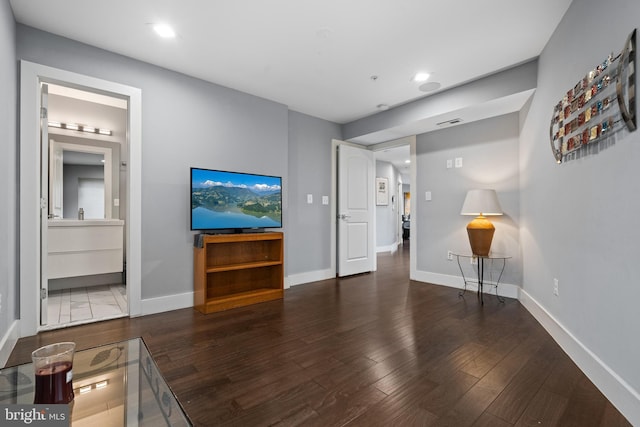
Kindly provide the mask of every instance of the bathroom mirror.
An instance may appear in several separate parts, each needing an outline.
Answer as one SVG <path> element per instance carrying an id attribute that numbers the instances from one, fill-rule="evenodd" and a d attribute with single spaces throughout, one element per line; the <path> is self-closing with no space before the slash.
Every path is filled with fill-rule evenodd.
<path id="1" fill-rule="evenodd" d="M 77 219 L 80 207 L 84 212 L 84 219 L 112 219 L 112 213 L 113 187 L 112 172 L 112 150 L 106 147 L 69 143 L 50 140 L 49 149 L 49 217 L 53 219 Z"/>

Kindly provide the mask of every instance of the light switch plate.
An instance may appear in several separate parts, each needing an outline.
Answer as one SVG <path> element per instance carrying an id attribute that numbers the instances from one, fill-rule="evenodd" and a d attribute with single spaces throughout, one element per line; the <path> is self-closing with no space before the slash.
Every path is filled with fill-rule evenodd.
<path id="1" fill-rule="evenodd" d="M 324 205 L 328 205 L 329 203 L 329 196 L 322 196 L 322 204 Z"/>
<path id="2" fill-rule="evenodd" d="M 114 199 L 113 203 L 115 207 L 118 207 L 120 205 L 119 200 L 117 197 L 116 199 Z"/>
<path id="3" fill-rule="evenodd" d="M 430 201 L 432 200 L 432 196 L 430 191 L 426 191 L 425 194 L 425 199 L 426 201 Z"/>
<path id="4" fill-rule="evenodd" d="M 449 169 L 453 167 L 453 161 L 451 159 L 447 159 L 446 164 L 446 168 Z"/>
<path id="5" fill-rule="evenodd" d="M 455 159 L 455 167 L 457 168 L 461 168 L 463 165 L 463 159 L 460 157 L 456 158 Z"/>
<path id="6" fill-rule="evenodd" d="M 313 195 L 311 194 L 307 194 L 307 202 L 308 204 L 312 204 L 313 202 Z"/>

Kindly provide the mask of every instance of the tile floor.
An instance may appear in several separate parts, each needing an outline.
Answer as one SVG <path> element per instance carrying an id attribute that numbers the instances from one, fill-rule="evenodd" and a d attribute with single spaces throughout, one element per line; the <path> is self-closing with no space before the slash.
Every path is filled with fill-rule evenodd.
<path id="1" fill-rule="evenodd" d="M 125 284 L 116 284 L 81 288 L 65 289 L 49 292 L 48 305 L 48 323 L 47 328 L 51 328 L 113 318 L 127 315 L 128 309 Z"/>

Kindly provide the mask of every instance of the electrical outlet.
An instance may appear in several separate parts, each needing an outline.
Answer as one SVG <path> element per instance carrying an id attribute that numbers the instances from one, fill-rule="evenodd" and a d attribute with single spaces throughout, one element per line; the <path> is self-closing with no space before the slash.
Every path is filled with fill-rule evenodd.
<path id="1" fill-rule="evenodd" d="M 555 296 L 559 296 L 559 282 L 557 278 L 554 278 L 553 281 L 553 293 Z"/>
<path id="2" fill-rule="evenodd" d="M 448 261 L 452 261 L 453 259 L 453 255 L 452 251 L 448 251 L 447 254 L 447 259 Z"/>
<path id="3" fill-rule="evenodd" d="M 474 256 L 470 258 L 470 264 L 473 265 L 477 265 L 477 258 L 478 257 Z"/>

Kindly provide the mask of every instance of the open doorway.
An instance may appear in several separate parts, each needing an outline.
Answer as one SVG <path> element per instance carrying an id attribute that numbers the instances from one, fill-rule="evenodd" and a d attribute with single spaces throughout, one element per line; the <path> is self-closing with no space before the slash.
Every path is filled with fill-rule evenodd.
<path id="1" fill-rule="evenodd" d="M 41 329 L 53 329 L 125 316 L 129 313 L 126 288 L 126 256 L 125 245 L 128 149 L 127 132 L 128 104 L 126 100 L 58 84 L 43 83 L 47 107 L 46 140 L 42 146 L 42 162 L 43 186 L 47 185 L 48 215 L 45 231 L 47 248 L 42 253 L 46 270 L 41 279 L 47 282 L 48 298 L 41 299 Z"/>
<path id="2" fill-rule="evenodd" d="M 411 165 L 410 144 L 403 140 L 396 142 L 384 143 L 373 147 L 376 161 L 376 177 L 389 182 L 388 186 L 391 193 L 387 203 L 376 203 L 377 252 L 394 252 L 399 249 L 408 250 L 411 236 L 410 229 L 411 224 L 410 205 L 410 187 Z"/>
<path id="3" fill-rule="evenodd" d="M 397 154 L 404 151 L 402 156 L 394 160 L 400 166 L 402 179 L 397 180 L 403 182 L 403 191 L 410 192 L 411 186 L 415 186 L 415 136 L 410 136 L 399 140 L 391 141 L 366 147 L 358 146 L 372 153 L 374 162 L 379 159 L 383 161 L 391 161 L 387 155 L 383 154 L 385 149 L 395 149 L 390 154 Z M 340 184 L 340 174 L 338 170 L 338 147 L 342 144 L 350 144 L 346 142 L 340 141 L 333 139 L 332 144 L 332 187 L 330 216 L 331 214 L 331 270 L 336 273 L 340 272 L 337 266 L 339 255 L 338 223 L 342 220 L 343 212 L 341 212 L 336 201 L 339 193 L 338 188 Z M 415 245 L 411 246 L 408 242 L 401 244 L 402 210 L 400 206 L 401 202 L 398 196 L 396 184 L 390 184 L 394 192 L 393 201 L 389 195 L 387 200 L 394 205 L 395 218 L 390 221 L 391 233 L 397 235 L 392 246 L 397 252 L 399 246 L 408 253 L 410 267 L 409 274 L 412 278 L 415 274 Z M 377 241 L 378 213 L 374 212 L 373 231 L 370 241 L 374 242 L 375 252 L 380 249 Z M 372 192 L 369 198 L 371 206 L 375 211 L 378 207 L 375 192 L 377 181 L 374 176 L 371 180 L 371 188 Z M 414 202 L 408 206 L 410 212 L 409 217 L 415 217 L 416 206 Z M 373 272 L 377 267 L 376 257 L 372 257 L 374 261 Z M 417 225 L 412 224 L 414 230 Z M 381 197 L 381 201 L 386 198 Z"/>
<path id="4" fill-rule="evenodd" d="M 49 268 L 49 231 L 48 222 L 57 215 L 64 219 L 64 193 L 49 194 L 49 179 L 56 180 L 49 175 L 50 162 L 49 129 L 54 128 L 72 131 L 73 135 L 67 135 L 54 130 L 52 139 L 64 144 L 87 146 L 81 140 L 87 137 L 92 126 L 94 133 L 99 134 L 101 129 L 84 119 L 64 118 L 69 127 L 58 124 L 48 125 L 48 85 L 55 85 L 117 99 L 126 103 L 126 128 L 124 132 L 127 148 L 126 156 L 112 162 L 114 175 L 125 177 L 118 186 L 125 185 L 124 197 L 114 197 L 106 188 L 108 179 L 102 178 L 105 182 L 104 193 L 104 218 L 80 220 L 80 209 L 76 206 L 66 224 L 58 223 L 62 227 L 83 221 L 83 226 L 100 221 L 121 222 L 123 230 L 114 240 L 121 242 L 124 234 L 124 244 L 120 243 L 122 254 L 111 257 L 122 266 L 126 257 L 126 266 L 115 270 L 120 277 L 119 283 L 126 284 L 125 293 L 129 316 L 141 315 L 141 102 L 141 93 L 139 89 L 21 60 L 20 105 L 20 310 L 19 337 L 34 335 L 39 331 L 48 328 Z M 112 154 L 101 159 L 114 158 L 114 148 L 102 140 L 101 151 Z M 54 162 L 61 171 L 64 167 L 64 154 Z M 58 272 L 61 277 L 79 277 L 78 273 Z M 92 265 L 88 262 L 75 262 L 73 267 Z M 90 270 L 83 275 L 93 276 L 96 271 Z M 87 251 L 79 250 L 75 255 L 86 255 Z M 57 206 L 50 211 L 50 199 Z M 58 239 L 63 243 L 79 240 Z M 103 236 L 97 240 L 106 241 L 110 239 Z M 63 185 L 61 180 L 53 187 Z M 62 262 L 58 267 L 70 265 Z M 113 237 L 119 234 L 115 232 L 109 234 Z M 108 214 L 107 205 L 113 210 Z M 126 221 L 119 218 L 123 213 Z M 66 192 L 72 195 L 78 191 Z"/>

